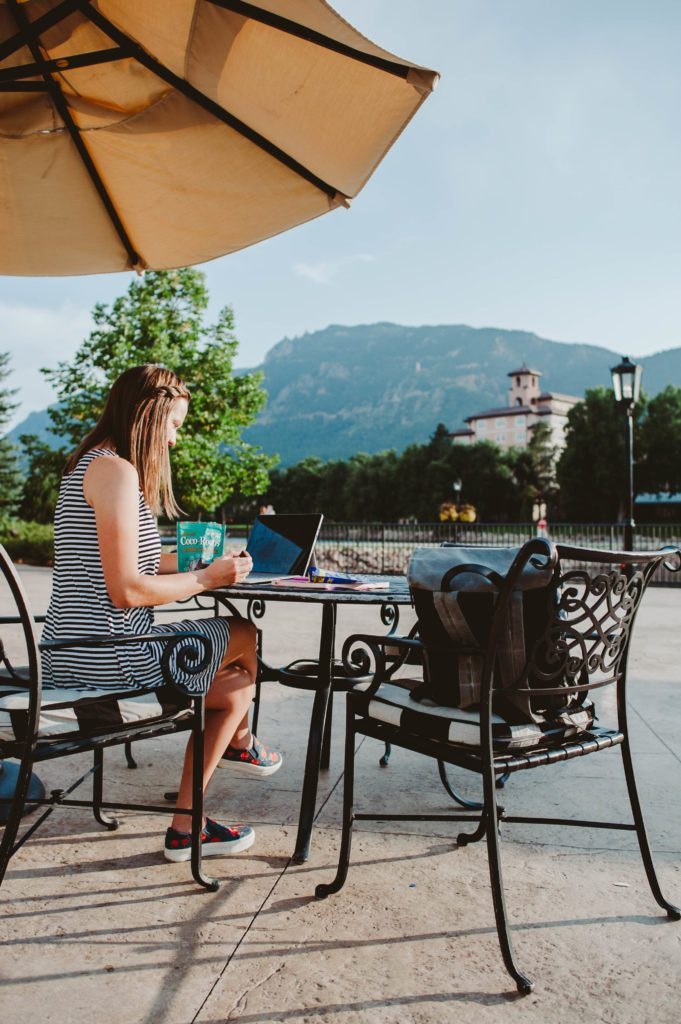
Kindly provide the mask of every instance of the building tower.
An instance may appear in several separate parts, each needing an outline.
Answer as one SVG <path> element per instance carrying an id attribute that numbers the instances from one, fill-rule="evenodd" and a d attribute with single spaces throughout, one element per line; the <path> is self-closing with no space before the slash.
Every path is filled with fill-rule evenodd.
<path id="1" fill-rule="evenodd" d="M 509 398 L 508 403 L 509 407 L 522 407 L 530 409 L 535 405 L 540 394 L 539 379 L 542 375 L 540 371 L 530 369 L 524 363 L 522 368 L 509 372 L 508 376 L 511 380 L 509 391 Z"/>

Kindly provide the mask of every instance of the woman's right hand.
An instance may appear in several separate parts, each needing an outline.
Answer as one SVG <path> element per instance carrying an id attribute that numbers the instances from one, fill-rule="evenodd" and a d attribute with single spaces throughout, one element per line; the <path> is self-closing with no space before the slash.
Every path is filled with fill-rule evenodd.
<path id="1" fill-rule="evenodd" d="M 246 552 L 231 551 L 215 560 L 203 570 L 204 580 L 209 588 L 233 585 L 243 582 L 251 571 L 253 565 L 251 556 Z"/>

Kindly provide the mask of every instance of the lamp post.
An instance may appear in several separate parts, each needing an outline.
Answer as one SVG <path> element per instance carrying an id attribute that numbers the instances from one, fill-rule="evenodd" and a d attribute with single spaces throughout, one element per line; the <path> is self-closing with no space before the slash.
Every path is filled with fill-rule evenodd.
<path id="1" fill-rule="evenodd" d="M 627 479 L 626 508 L 624 527 L 624 550 L 633 551 L 634 519 L 633 460 L 633 412 L 640 395 L 642 366 L 632 363 L 628 357 L 624 357 L 620 363 L 611 369 L 613 391 L 617 405 L 623 410 L 626 418 L 626 431 L 625 435 Z"/>
<path id="2" fill-rule="evenodd" d="M 454 537 L 455 543 L 458 543 L 459 537 L 459 525 L 458 514 L 460 507 L 460 502 L 462 490 L 462 481 L 460 478 L 456 478 L 452 483 L 452 488 L 454 493 L 457 512 L 457 518 L 454 527 Z"/>
<path id="3" fill-rule="evenodd" d="M 459 477 L 453 481 L 452 486 L 453 491 L 455 495 L 455 500 L 458 508 L 460 501 L 462 490 L 462 481 Z"/>

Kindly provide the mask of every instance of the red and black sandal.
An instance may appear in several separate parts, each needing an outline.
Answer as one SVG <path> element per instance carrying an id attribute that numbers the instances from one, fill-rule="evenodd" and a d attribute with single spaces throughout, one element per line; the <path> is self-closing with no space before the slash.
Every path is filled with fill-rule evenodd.
<path id="1" fill-rule="evenodd" d="M 267 749 L 254 735 L 250 748 L 241 749 L 228 746 L 220 761 L 219 766 L 244 775 L 263 778 L 271 775 L 278 771 L 283 762 L 282 755 L 277 751 Z"/>
<path id="2" fill-rule="evenodd" d="M 230 856 L 241 852 L 252 846 L 255 839 L 254 829 L 245 825 L 227 826 L 207 818 L 201 837 L 202 856 Z M 176 862 L 187 861 L 191 859 L 191 834 L 178 831 L 171 827 L 167 829 L 164 847 L 165 860 Z"/>

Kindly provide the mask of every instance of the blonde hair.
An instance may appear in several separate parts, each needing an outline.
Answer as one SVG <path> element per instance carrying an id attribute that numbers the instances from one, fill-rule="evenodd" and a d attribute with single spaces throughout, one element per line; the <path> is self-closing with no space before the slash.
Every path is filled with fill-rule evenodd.
<path id="1" fill-rule="evenodd" d="M 178 516 L 181 512 L 173 494 L 167 436 L 167 421 L 174 403 L 179 397 L 189 400 L 190 394 L 183 382 L 170 370 L 155 364 L 144 364 L 127 370 L 119 376 L 112 386 L 100 419 L 67 461 L 64 473 L 70 473 L 84 454 L 105 441 L 113 442 L 118 455 L 128 460 L 138 472 L 140 488 L 147 504 L 157 516 L 161 511 L 170 518 Z"/>

